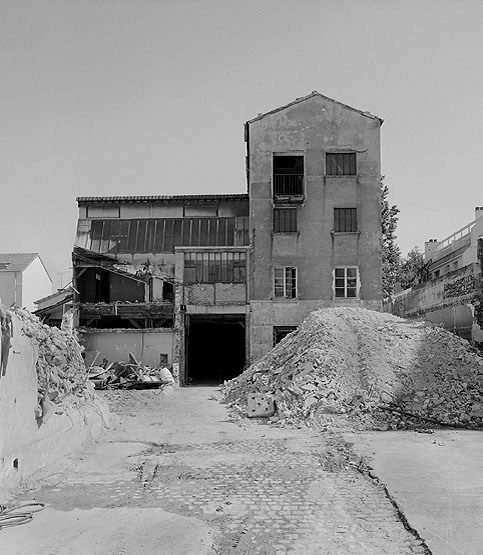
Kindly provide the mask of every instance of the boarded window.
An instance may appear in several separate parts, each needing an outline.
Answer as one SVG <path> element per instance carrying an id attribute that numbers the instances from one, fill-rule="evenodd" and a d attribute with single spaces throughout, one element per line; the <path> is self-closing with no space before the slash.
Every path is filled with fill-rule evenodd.
<path id="1" fill-rule="evenodd" d="M 214 283 L 218 282 L 233 283 L 244 283 L 246 280 L 246 252 L 185 252 L 184 269 L 184 281 L 188 283 Z"/>
<path id="2" fill-rule="evenodd" d="M 358 231 L 357 224 L 357 208 L 334 208 L 334 232 L 354 232 Z"/>
<path id="3" fill-rule="evenodd" d="M 273 230 L 275 233 L 292 232 L 297 232 L 297 208 L 275 208 L 273 216 Z"/>
<path id="4" fill-rule="evenodd" d="M 335 297 L 349 298 L 353 298 L 357 297 L 357 267 L 340 267 L 335 269 Z"/>
<path id="5" fill-rule="evenodd" d="M 276 298 L 280 298 L 293 299 L 297 297 L 297 280 L 296 276 L 297 272 L 295 267 L 282 267 L 280 268 L 274 268 L 274 294 Z"/>
<path id="6" fill-rule="evenodd" d="M 351 175 L 356 175 L 356 153 L 326 153 L 326 175 L 332 176 Z"/>

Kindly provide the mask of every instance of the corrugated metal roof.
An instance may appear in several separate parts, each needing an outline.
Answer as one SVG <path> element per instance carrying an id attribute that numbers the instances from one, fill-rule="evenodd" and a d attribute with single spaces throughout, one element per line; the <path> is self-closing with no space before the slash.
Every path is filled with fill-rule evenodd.
<path id="1" fill-rule="evenodd" d="M 184 202 L 194 200 L 206 201 L 223 200 L 248 200 L 248 194 L 216 194 L 194 195 L 174 195 L 170 196 L 166 195 L 152 196 L 102 196 L 80 197 L 76 199 L 79 204 L 84 203 L 101 203 L 105 202 L 110 203 L 116 202 L 121 203 L 128 203 L 165 202 Z"/>
<path id="2" fill-rule="evenodd" d="M 264 113 L 260 114 L 256 117 L 246 122 L 248 124 L 252 123 L 259 120 L 268 115 L 281 111 L 306 100 L 313 97 L 320 97 L 340 105 L 347 109 L 354 111 L 364 116 L 372 119 L 376 119 L 380 121 L 381 125 L 385 121 L 379 117 L 374 115 L 367 111 L 362 111 L 345 104 L 329 97 L 323 95 L 317 91 L 313 91 L 313 92 L 306 96 L 297 99 L 287 104 Z"/>
<path id="3" fill-rule="evenodd" d="M 0 253 L 0 271 L 16 272 L 25 270 L 35 259 L 37 257 L 39 257 L 38 253 Z"/>

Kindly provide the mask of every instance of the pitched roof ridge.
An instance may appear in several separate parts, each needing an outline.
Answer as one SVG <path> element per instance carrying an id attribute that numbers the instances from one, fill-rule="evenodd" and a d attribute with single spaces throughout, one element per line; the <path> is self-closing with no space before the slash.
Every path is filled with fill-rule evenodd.
<path id="1" fill-rule="evenodd" d="M 368 111 L 363 111 L 355 108 L 349 105 L 322 94 L 315 90 L 309 94 L 303 97 L 296 98 L 295 100 L 289 103 L 264 113 L 259 114 L 258 116 L 246 122 L 248 124 L 259 120 L 268 115 L 281 111 L 306 100 L 313 97 L 320 97 L 335 103 L 345 108 L 356 112 L 362 115 L 371 119 L 378 119 L 382 124 L 384 120 L 378 116 L 374 115 Z"/>

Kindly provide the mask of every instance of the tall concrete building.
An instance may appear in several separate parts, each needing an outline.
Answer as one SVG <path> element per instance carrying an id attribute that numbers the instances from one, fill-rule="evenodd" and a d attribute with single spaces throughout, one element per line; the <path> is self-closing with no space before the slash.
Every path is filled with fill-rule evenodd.
<path id="1" fill-rule="evenodd" d="M 380 139 L 381 119 L 314 92 L 309 95 L 251 120 L 246 123 L 248 191 L 250 206 L 250 232 L 252 239 L 252 268 L 250 288 L 249 335 L 250 359 L 255 360 L 268 351 L 276 340 L 299 325 L 312 309 L 341 305 L 360 306 L 379 310 L 381 306 Z"/>
<path id="2" fill-rule="evenodd" d="M 79 218 L 73 261 L 76 320 L 86 345 L 86 361 L 126 359 L 130 351 L 146 365 L 170 364 L 180 383 L 232 378 L 271 349 L 284 335 L 296 328 L 312 310 L 322 307 L 345 305 L 381 309 L 380 136 L 381 119 L 314 92 L 287 105 L 252 119 L 245 124 L 248 192 L 236 195 L 198 195 L 78 198 Z"/>

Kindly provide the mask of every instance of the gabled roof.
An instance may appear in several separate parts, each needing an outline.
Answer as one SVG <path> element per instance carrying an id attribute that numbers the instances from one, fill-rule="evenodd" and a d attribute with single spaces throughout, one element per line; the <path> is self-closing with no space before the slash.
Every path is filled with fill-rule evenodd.
<path id="1" fill-rule="evenodd" d="M 79 205 L 83 203 L 100 203 L 104 202 L 127 203 L 167 202 L 173 202 L 182 203 L 188 201 L 229 201 L 248 200 L 248 194 L 244 193 L 245 194 L 214 194 L 192 195 L 170 195 L 148 196 L 103 196 L 77 197 L 77 201 Z"/>
<path id="2" fill-rule="evenodd" d="M 326 96 L 316 91 L 314 91 L 306 96 L 297 99 L 285 105 L 262 114 L 260 114 L 256 117 L 246 122 L 248 124 L 252 123 L 261 119 L 268 115 L 270 115 L 286 109 L 292 106 L 307 100 L 314 97 L 319 97 L 324 99 L 335 103 L 347 109 L 354 111 L 363 116 L 373 119 L 379 120 L 381 125 L 382 125 L 384 121 L 383 119 L 368 112 L 364 112 Z"/>
<path id="3" fill-rule="evenodd" d="M 18 272 L 26 269 L 35 259 L 35 258 L 39 257 L 38 253 L 0 253 L 0 271 Z"/>
<path id="4" fill-rule="evenodd" d="M 0 253 L 0 271 L 9 272 L 22 272 L 37 258 L 38 258 L 51 282 L 52 279 L 39 254 L 37 253 Z"/>

